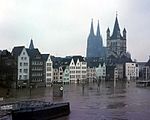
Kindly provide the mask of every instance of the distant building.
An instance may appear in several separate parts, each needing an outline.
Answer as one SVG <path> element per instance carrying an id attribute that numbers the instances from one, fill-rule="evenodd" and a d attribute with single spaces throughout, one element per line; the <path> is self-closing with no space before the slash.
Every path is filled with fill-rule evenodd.
<path id="1" fill-rule="evenodd" d="M 29 83 L 29 74 L 30 70 L 29 69 L 30 63 L 29 59 L 30 59 L 29 55 L 25 47 L 23 46 L 16 46 L 18 47 L 14 47 L 12 51 L 12 54 L 15 58 L 17 65 L 17 69 L 16 67 L 17 71 L 17 80 L 16 84 L 17 82 L 17 87 L 28 87 Z"/>
<path id="2" fill-rule="evenodd" d="M 146 65 L 145 67 L 146 62 L 137 62 L 137 63 L 139 67 L 139 79 L 145 79 L 145 71 Z"/>
<path id="3" fill-rule="evenodd" d="M 137 63 L 132 63 L 134 62 L 130 63 L 126 63 L 125 66 L 125 71 L 126 79 L 129 80 L 134 80 L 138 78 L 139 78 L 139 68 Z"/>
<path id="4" fill-rule="evenodd" d="M 87 64 L 84 58 L 85 57 L 79 56 L 73 56 L 71 59 L 70 66 L 69 64 L 70 74 L 70 82 L 75 83 L 81 82 L 85 82 L 87 79 Z"/>
<path id="5" fill-rule="evenodd" d="M 97 27 L 97 32 L 95 36 L 93 25 L 93 19 L 91 23 L 90 33 L 88 37 L 87 43 L 87 47 L 86 56 L 87 58 L 94 57 L 101 57 L 101 58 L 105 56 L 105 49 L 103 45 L 103 42 L 102 37 L 100 33 L 99 21 Z"/>
<path id="6" fill-rule="evenodd" d="M 87 66 L 87 78 L 89 82 L 96 81 L 97 79 L 96 72 L 96 68 L 98 68 L 99 64 L 103 63 L 103 59 L 99 57 L 89 57 L 91 58 L 86 58 Z"/>
<path id="7" fill-rule="evenodd" d="M 114 70 L 118 70 L 117 69 L 115 65 L 107 65 L 106 68 L 106 80 L 111 81 L 109 80 L 114 80 L 114 79 L 116 76 L 116 74 L 113 73 L 117 73 L 117 75 L 118 77 L 118 72 Z"/>
<path id="8" fill-rule="evenodd" d="M 63 83 L 70 83 L 70 73 L 69 66 L 64 66 L 63 69 Z"/>
<path id="9" fill-rule="evenodd" d="M 132 61 L 131 58 L 130 54 L 127 52 L 126 51 L 126 31 L 125 27 L 122 33 L 124 35 L 121 35 L 120 30 L 119 24 L 117 16 L 116 17 L 116 18 L 113 31 L 112 35 L 110 35 L 110 30 L 108 27 L 107 32 L 107 61 L 110 63 L 120 64 L 128 62 L 131 62 Z"/>
<path id="10" fill-rule="evenodd" d="M 97 79 L 105 80 L 106 76 L 106 64 L 104 63 L 99 63 L 98 67 L 96 69 L 96 75 Z"/>
<path id="11" fill-rule="evenodd" d="M 29 85 L 33 87 L 40 87 L 45 86 L 45 81 L 43 72 L 44 70 L 44 66 L 43 59 L 41 54 L 37 48 L 34 48 L 33 42 L 32 38 L 30 44 L 29 49 L 27 49 L 27 52 L 30 58 L 30 65 L 29 63 L 30 67 L 29 65 L 30 70 L 29 77 Z"/>
<path id="12" fill-rule="evenodd" d="M 143 79 L 148 80 L 150 80 L 150 57 L 149 60 L 148 60 L 143 68 Z"/>
<path id="13" fill-rule="evenodd" d="M 66 83 L 70 83 L 70 71 L 69 66 L 71 61 L 71 57 L 66 57 L 62 59 L 61 63 L 63 71 L 63 83 L 65 84 Z"/>
<path id="14" fill-rule="evenodd" d="M 14 56 L 12 56 L 12 55 L 9 51 L 5 50 L 1 51 L 0 52 L 0 85 L 4 86 L 8 88 L 16 88 L 16 84 L 17 76 L 16 78 L 17 74 L 17 70 L 16 65 L 17 67 L 16 62 Z"/>
<path id="15" fill-rule="evenodd" d="M 88 82 L 91 82 L 96 81 L 96 68 L 94 67 L 88 66 L 87 69 L 87 76 Z"/>
<path id="16" fill-rule="evenodd" d="M 62 58 L 58 57 L 52 57 L 53 67 L 53 82 L 63 82 L 63 69 L 61 64 Z"/>
<path id="17" fill-rule="evenodd" d="M 44 66 L 44 74 L 43 72 L 44 76 L 44 80 L 46 85 L 47 88 L 47 86 L 51 86 L 53 79 L 53 63 L 51 59 L 51 55 L 49 54 L 42 54 L 42 58 L 44 63 L 43 62 Z"/>
<path id="18" fill-rule="evenodd" d="M 118 71 L 118 78 L 116 79 L 120 80 L 123 80 L 125 75 L 124 74 L 124 64 L 116 64 L 116 68 Z"/>

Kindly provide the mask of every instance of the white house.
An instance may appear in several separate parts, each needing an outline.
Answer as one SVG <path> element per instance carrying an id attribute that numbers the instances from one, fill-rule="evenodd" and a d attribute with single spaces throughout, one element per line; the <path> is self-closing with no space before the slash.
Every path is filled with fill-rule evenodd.
<path id="1" fill-rule="evenodd" d="M 17 83 L 17 87 L 28 86 L 29 78 L 29 62 L 30 64 L 29 60 L 29 56 L 25 47 L 23 46 L 17 46 L 19 47 L 14 47 L 12 51 L 13 56 L 15 56 L 17 64 L 17 72 L 18 70 L 17 75 L 17 81 L 18 79 Z"/>
<path id="2" fill-rule="evenodd" d="M 137 63 L 126 63 L 125 66 L 125 75 L 127 79 L 128 80 L 137 79 L 139 76 L 139 68 Z"/>
<path id="3" fill-rule="evenodd" d="M 53 62 L 52 62 L 50 54 L 49 54 L 48 58 L 46 62 L 46 86 L 50 86 L 52 82 L 53 78 Z"/>
<path id="4" fill-rule="evenodd" d="M 51 59 L 51 55 L 49 54 L 42 54 L 42 55 L 44 62 L 45 65 L 44 66 L 45 71 L 44 69 L 45 78 L 44 76 L 45 80 L 45 83 L 46 87 L 49 86 L 51 86 L 53 78 L 53 63 Z"/>
<path id="5" fill-rule="evenodd" d="M 96 69 L 96 75 L 97 79 L 105 79 L 106 77 L 106 67 L 105 63 L 101 64 L 100 62 L 99 65 Z"/>
<path id="6" fill-rule="evenodd" d="M 87 78 L 87 62 L 85 62 L 85 59 L 81 56 L 73 56 L 70 63 L 69 67 L 70 73 L 70 82 L 77 83 L 78 82 L 82 82 L 86 80 Z"/>

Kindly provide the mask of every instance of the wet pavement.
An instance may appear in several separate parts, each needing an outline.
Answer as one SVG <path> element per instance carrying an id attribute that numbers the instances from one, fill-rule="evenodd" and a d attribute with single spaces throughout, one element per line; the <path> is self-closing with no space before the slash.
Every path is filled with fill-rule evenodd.
<path id="1" fill-rule="evenodd" d="M 53 97 L 53 88 L 39 88 L 28 90 L 27 89 L 11 90 L 10 97 L 4 100 L 6 100 L 6 101 L 30 99 L 40 99 L 48 101 L 57 102 L 65 101 L 66 102 L 70 102 L 71 112 L 69 116 L 56 119 L 54 120 L 149 120 L 150 118 L 150 89 L 149 87 L 145 88 L 142 88 L 136 87 L 135 82 L 126 83 L 124 82 L 118 82 L 115 84 L 112 82 L 106 82 L 102 81 L 100 85 L 95 84 L 97 83 L 83 84 L 72 84 L 64 85 L 63 97 Z M 5 95 L 5 91 L 0 90 L 0 97 Z"/>

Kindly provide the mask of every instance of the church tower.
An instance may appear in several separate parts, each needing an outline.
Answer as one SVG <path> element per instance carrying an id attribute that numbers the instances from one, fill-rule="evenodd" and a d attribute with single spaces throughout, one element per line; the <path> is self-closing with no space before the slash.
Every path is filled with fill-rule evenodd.
<path id="1" fill-rule="evenodd" d="M 107 32 L 107 58 L 110 57 L 116 58 L 116 59 L 120 58 L 124 55 L 126 55 L 126 29 L 124 28 L 123 32 L 123 36 L 121 35 L 120 30 L 118 19 L 116 14 L 116 16 L 113 32 L 111 36 L 110 35 L 110 31 L 108 27 L 106 34 Z"/>
<path id="2" fill-rule="evenodd" d="M 91 24 L 90 33 L 88 37 L 87 43 L 87 47 L 86 56 L 87 58 L 96 57 L 103 57 L 104 55 L 103 43 L 102 38 L 100 32 L 99 21 L 98 21 L 96 34 L 95 36 L 93 24 L 93 20 L 92 18 Z"/>

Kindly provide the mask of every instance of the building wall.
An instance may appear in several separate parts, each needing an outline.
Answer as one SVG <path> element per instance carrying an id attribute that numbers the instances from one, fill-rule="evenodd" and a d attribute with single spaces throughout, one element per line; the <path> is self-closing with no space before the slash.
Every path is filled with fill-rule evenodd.
<path id="1" fill-rule="evenodd" d="M 59 68 L 59 75 L 58 73 L 59 77 L 58 75 L 59 79 L 58 81 L 62 82 L 63 80 L 63 70 L 61 65 Z"/>
<path id="2" fill-rule="evenodd" d="M 117 57 L 124 53 L 126 53 L 126 40 L 118 39 L 113 40 L 115 39 L 108 39 L 107 42 L 108 56 L 114 55 L 113 56 Z"/>
<path id="3" fill-rule="evenodd" d="M 136 63 L 126 63 L 125 66 L 125 73 L 127 80 L 137 79 L 135 78 L 139 77 L 139 69 Z"/>
<path id="4" fill-rule="evenodd" d="M 76 83 L 79 82 L 83 82 L 81 81 L 86 80 L 87 76 L 87 71 L 86 73 L 87 67 L 87 63 L 85 62 L 80 62 L 79 59 L 78 59 L 76 64 L 75 64 L 73 59 L 72 58 L 70 65 L 69 64 L 70 74 L 70 82 Z"/>
<path id="5" fill-rule="evenodd" d="M 46 62 L 46 79 L 45 83 L 46 81 L 46 86 L 51 86 L 53 79 L 53 65 L 52 61 L 50 57 L 50 54 Z"/>
<path id="6" fill-rule="evenodd" d="M 65 83 L 69 83 L 70 81 L 70 75 L 69 66 L 66 66 L 66 67 L 63 73 L 63 82 Z"/>
<path id="7" fill-rule="evenodd" d="M 37 58 L 30 59 L 30 85 L 34 87 L 45 86 L 44 75 L 43 73 L 44 69 L 44 64 L 42 58 L 39 56 L 35 57 Z"/>
<path id="8" fill-rule="evenodd" d="M 30 73 L 29 68 L 30 62 L 29 61 L 29 57 L 25 48 L 24 47 L 21 53 L 18 57 L 18 83 L 17 81 L 18 87 L 24 85 L 22 84 L 27 85 L 29 78 L 29 71 Z"/>
<path id="9" fill-rule="evenodd" d="M 92 81 L 96 80 L 96 68 L 93 67 L 93 68 L 88 67 L 87 70 L 87 76 L 88 82 L 92 82 Z"/>
<path id="10" fill-rule="evenodd" d="M 61 66 L 57 68 L 54 68 L 53 71 L 53 82 L 62 82 L 63 80 L 63 70 Z"/>
<path id="11" fill-rule="evenodd" d="M 96 69 L 96 75 L 97 79 L 105 79 L 106 77 L 106 65 L 104 63 L 103 65 L 99 64 L 99 65 Z"/>
<path id="12" fill-rule="evenodd" d="M 73 59 L 72 59 L 69 67 L 70 71 L 70 82 L 77 82 L 76 77 L 76 66 Z M 80 71 L 79 70 L 79 72 L 80 72 Z"/>
<path id="13" fill-rule="evenodd" d="M 59 72 L 58 68 L 53 68 L 53 82 L 58 81 L 59 77 Z"/>
<path id="14" fill-rule="evenodd" d="M 122 80 L 124 77 L 124 68 L 123 64 L 117 64 L 116 67 L 118 71 L 118 80 Z"/>

